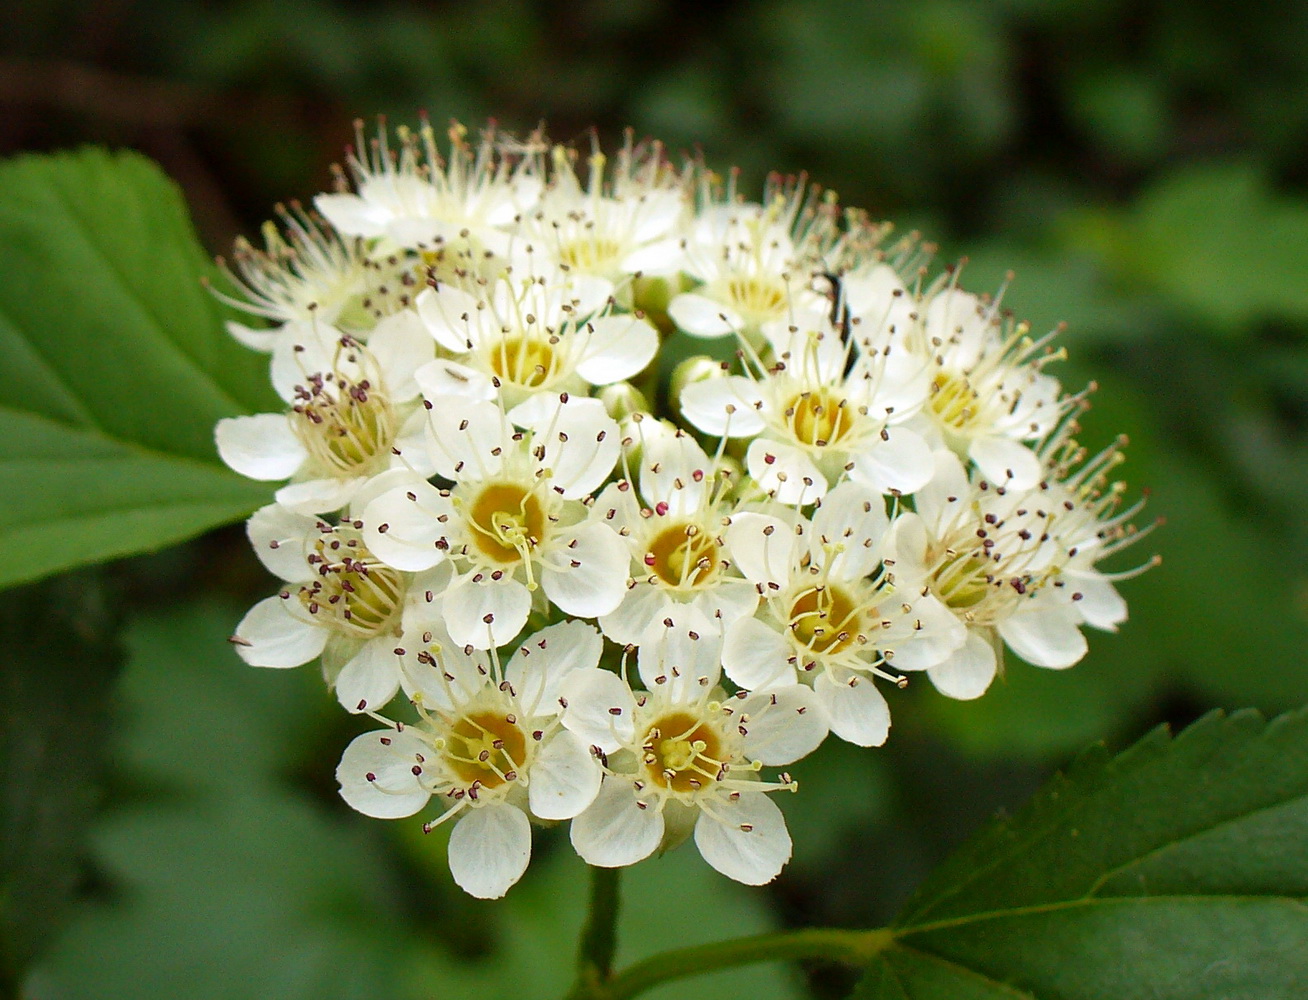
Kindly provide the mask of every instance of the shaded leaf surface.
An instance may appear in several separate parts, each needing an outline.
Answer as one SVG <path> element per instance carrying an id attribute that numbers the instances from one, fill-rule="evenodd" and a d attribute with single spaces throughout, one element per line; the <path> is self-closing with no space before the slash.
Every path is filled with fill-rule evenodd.
<path id="1" fill-rule="evenodd" d="M 22 970 L 60 923 L 82 876 L 86 829 L 99 801 L 107 722 L 108 695 L 119 657 L 112 618 L 97 579 L 67 577 L 6 595 L 6 613 L 0 617 L 0 647 L 6 651 L 0 679 L 0 818 L 0 993 L 8 995 Z"/>

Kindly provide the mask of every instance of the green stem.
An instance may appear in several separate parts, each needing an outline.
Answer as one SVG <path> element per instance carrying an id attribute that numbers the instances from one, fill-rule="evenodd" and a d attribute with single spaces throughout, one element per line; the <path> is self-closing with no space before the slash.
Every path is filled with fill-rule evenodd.
<path id="1" fill-rule="evenodd" d="M 666 981 L 750 963 L 803 959 L 819 959 L 856 966 L 864 965 L 893 942 L 895 933 L 888 929 L 861 931 L 816 928 L 766 934 L 668 951 L 636 963 L 614 976 L 588 996 L 605 1000 L 625 1000 Z"/>
<path id="2" fill-rule="evenodd" d="M 620 868 L 605 868 L 592 866 L 590 896 L 587 920 L 580 939 L 577 977 L 569 997 L 579 999 L 605 997 L 616 948 L 616 930 L 619 902 Z"/>

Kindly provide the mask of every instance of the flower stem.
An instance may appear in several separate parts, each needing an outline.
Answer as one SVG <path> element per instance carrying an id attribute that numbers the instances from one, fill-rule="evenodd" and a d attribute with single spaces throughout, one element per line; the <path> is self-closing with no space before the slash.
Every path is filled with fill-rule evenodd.
<path id="1" fill-rule="evenodd" d="M 668 951 L 636 963 L 611 978 L 601 991 L 591 995 L 608 1000 L 625 1000 L 666 981 L 744 964 L 801 959 L 820 959 L 856 966 L 865 964 L 894 941 L 893 931 L 885 929 L 863 931 L 815 928 L 766 934 Z"/>
<path id="2" fill-rule="evenodd" d="M 588 915 L 579 944 L 577 977 L 569 998 L 599 998 L 607 996 L 607 985 L 612 974 L 612 967 L 616 946 L 617 919 L 619 907 L 619 886 L 621 869 L 592 866 Z"/>

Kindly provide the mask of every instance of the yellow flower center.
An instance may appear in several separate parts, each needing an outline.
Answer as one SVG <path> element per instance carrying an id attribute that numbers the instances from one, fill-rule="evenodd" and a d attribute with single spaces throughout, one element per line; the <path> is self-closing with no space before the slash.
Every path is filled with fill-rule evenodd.
<path id="1" fill-rule="evenodd" d="M 862 615 L 855 600 L 841 588 L 829 584 L 820 588 L 813 588 L 801 593 L 791 606 L 788 626 L 795 640 L 803 647 L 817 654 L 832 654 L 841 652 L 853 644 L 862 628 Z"/>
<path id="2" fill-rule="evenodd" d="M 718 547 L 715 540 L 695 523 L 681 523 L 664 528 L 651 542 L 644 560 L 656 578 L 667 586 L 676 589 L 694 588 L 711 579 L 718 565 Z"/>
<path id="3" fill-rule="evenodd" d="M 643 762 L 650 778 L 656 785 L 677 792 L 693 792 L 720 777 L 722 770 L 721 753 L 723 742 L 721 736 L 712 726 L 687 711 L 675 711 L 661 717 L 651 725 L 643 742 Z"/>
<path id="4" fill-rule="evenodd" d="M 799 444 L 820 447 L 825 447 L 839 442 L 849 434 L 853 427 L 854 421 L 846 399 L 825 388 L 803 392 L 791 399 L 784 412 L 790 432 Z"/>
<path id="5" fill-rule="evenodd" d="M 393 624 L 405 593 L 401 573 L 378 562 L 351 531 L 336 529 L 317 539 L 308 561 L 317 574 L 312 582 L 302 585 L 298 596 L 305 608 L 320 621 L 340 632 L 360 638 L 370 638 L 381 633 Z"/>
<path id="6" fill-rule="evenodd" d="M 484 788 L 492 789 L 516 780 L 526 763 L 528 739 L 513 715 L 484 710 L 467 713 L 457 719 L 447 732 L 443 753 L 447 762 L 458 777 L 469 785 L 475 783 Z"/>
<path id="7" fill-rule="evenodd" d="M 929 406 L 943 424 L 957 430 L 964 430 L 978 419 L 976 394 L 966 378 L 940 372 L 933 379 L 930 386 Z"/>
<path id="8" fill-rule="evenodd" d="M 989 563 L 973 555 L 965 554 L 955 556 L 944 562 L 934 574 L 934 590 L 942 601 L 954 611 L 968 611 L 981 603 L 994 591 Z"/>
<path id="9" fill-rule="evenodd" d="M 767 277 L 736 275 L 724 280 L 721 287 L 722 294 L 729 303 L 750 321 L 760 322 L 784 313 L 788 302 L 788 294 L 785 284 Z"/>
<path id="10" fill-rule="evenodd" d="M 548 340 L 537 337 L 518 336 L 502 339 L 491 348 L 489 360 L 492 371 L 500 380 L 525 388 L 537 388 L 547 384 L 556 378 L 564 367 L 564 360 L 556 348 L 554 337 Z"/>
<path id="11" fill-rule="evenodd" d="M 482 554 L 493 561 L 507 564 L 526 560 L 544 537 L 546 517 L 539 500 L 534 493 L 515 483 L 494 483 L 483 487 L 470 506 L 467 518 L 474 544 Z"/>
<path id="12" fill-rule="evenodd" d="M 623 248 L 617 241 L 609 238 L 598 238 L 590 239 L 582 237 L 563 244 L 559 251 L 559 258 L 562 263 L 582 271 L 595 274 L 606 274 L 616 271 Z"/>
<path id="13" fill-rule="evenodd" d="M 316 465 L 338 476 L 351 476 L 367 474 L 389 459 L 398 428 L 394 409 L 379 385 L 367 378 L 353 383 L 338 372 L 326 376 L 314 375 L 305 386 L 297 386 L 297 399 L 292 408 L 292 427 Z"/>

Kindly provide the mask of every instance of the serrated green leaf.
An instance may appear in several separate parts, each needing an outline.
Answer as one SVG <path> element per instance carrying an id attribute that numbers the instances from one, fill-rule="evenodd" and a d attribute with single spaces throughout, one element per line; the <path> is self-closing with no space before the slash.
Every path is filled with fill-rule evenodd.
<path id="1" fill-rule="evenodd" d="M 1116 758 L 1094 750 L 1049 784 L 1020 815 L 993 824 L 937 871 L 896 921 L 896 942 L 877 957 L 855 995 L 861 1000 L 1023 998 L 1031 1000 L 1229 1000 L 1302 996 L 1308 988 L 1308 717 L 1306 709 L 1267 723 L 1257 713 L 1210 714 L 1174 739 L 1159 729 Z"/>
<path id="2" fill-rule="evenodd" d="M 210 268 L 192 230 L 178 192 L 152 163 L 136 155 L 87 150 L 74 154 L 22 157 L 0 165 L 0 352 L 5 357 L 6 397 L 0 411 L 0 489 L 7 499 L 0 517 L 0 543 L 8 557 L 0 568 L 0 587 L 78 565 L 160 547 L 239 518 L 266 500 L 269 489 L 232 474 L 217 460 L 212 427 L 219 418 L 269 406 L 266 360 L 238 346 L 222 329 L 223 310 L 200 283 Z"/>

